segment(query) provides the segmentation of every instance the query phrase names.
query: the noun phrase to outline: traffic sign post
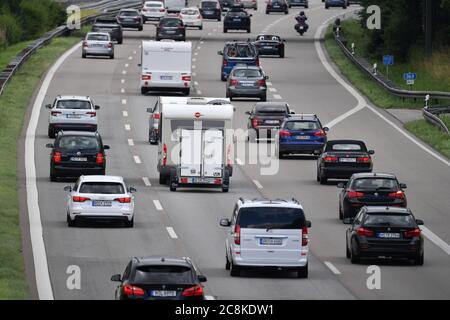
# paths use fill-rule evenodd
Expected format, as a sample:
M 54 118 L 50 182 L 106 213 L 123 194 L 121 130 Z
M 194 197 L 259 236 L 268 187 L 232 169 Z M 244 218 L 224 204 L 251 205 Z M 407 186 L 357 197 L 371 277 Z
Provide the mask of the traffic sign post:
M 386 76 L 388 80 L 389 78 L 389 66 L 394 64 L 394 56 L 392 55 L 384 55 L 383 58 L 383 63 L 386 67 Z
M 404 73 L 403 76 L 404 80 L 405 80 L 407 85 L 408 85 L 410 90 L 412 90 L 412 86 L 413 86 L 417 77 L 417 74 L 415 73 L 410 72 L 408 73 Z

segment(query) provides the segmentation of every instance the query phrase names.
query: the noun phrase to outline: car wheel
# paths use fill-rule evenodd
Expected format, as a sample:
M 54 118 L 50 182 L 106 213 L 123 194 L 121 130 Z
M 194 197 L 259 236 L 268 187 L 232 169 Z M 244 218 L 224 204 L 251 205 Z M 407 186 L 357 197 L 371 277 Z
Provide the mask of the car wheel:
M 144 95 L 148 92 L 148 89 L 144 87 L 141 87 L 141 94 Z
M 342 209 L 340 203 L 339 206 L 339 219 L 342 220 L 343 220 L 343 214 Z
M 199 30 L 203 30 L 203 26 L 199 26 Z
M 172 170 L 170 174 L 169 183 L 169 188 L 171 192 L 175 192 L 177 188 L 177 183 L 178 179 L 175 170 Z
M 53 173 L 50 173 L 50 181 L 52 182 L 56 182 L 58 181 L 58 177 Z
M 307 278 L 308 276 L 308 262 L 304 267 L 300 267 L 297 272 L 297 277 L 300 278 Z
M 351 258 L 351 253 L 348 247 L 348 246 L 346 242 L 346 258 L 349 259 Z
M 280 58 L 284 58 L 285 57 L 285 53 L 283 49 L 281 52 L 280 50 L 280 55 L 279 53 Z
M 134 226 L 134 217 L 130 220 L 132 221 L 127 221 L 125 225 L 125 227 L 129 228 L 133 228 Z
M 350 255 L 351 263 L 354 264 L 358 264 L 360 261 L 360 256 L 355 254 L 353 250 L 353 248 L 351 248 Z
M 86 54 L 84 53 L 82 53 L 82 59 L 85 59 L 86 58 Z
M 329 6 L 325 6 L 325 9 L 329 9 Z
M 267 101 L 267 97 L 268 96 L 264 95 L 260 97 L 260 100 L 263 102 Z
M 343 6 L 343 9 L 346 9 L 347 7 L 348 6 Z
M 278 158 L 280 159 L 284 159 L 284 153 L 283 152 L 279 152 L 278 154 Z
M 54 130 L 49 127 L 48 130 L 48 137 L 51 138 L 55 138 L 55 134 Z
M 227 253 L 225 257 L 226 259 L 225 268 L 226 270 L 230 270 L 231 265 L 228 259 L 227 255 Z
M 414 259 L 414 264 L 418 266 L 422 266 L 424 263 L 424 254 L 423 252 L 420 256 Z
M 286 16 L 289 12 L 288 9 L 287 11 L 285 11 Z
M 288 8 L 292 8 L 291 4 L 290 6 L 289 4 Z
M 189 96 L 190 92 L 190 88 L 186 89 L 184 89 L 183 92 L 184 95 Z
M 264 12 L 268 15 L 269 13 L 269 11 Z
M 159 177 L 159 184 L 161 185 L 165 185 L 167 180 L 166 176 L 165 176 L 162 174 L 160 174 Z
M 320 180 L 320 184 L 324 185 L 327 184 L 328 179 L 325 174 L 320 173 L 320 177 L 319 175 Z
M 228 30 L 225 28 L 223 30 L 224 33 L 227 33 Z
M 247 33 L 251 33 L 251 29 L 249 27 L 247 30 Z
M 119 39 L 118 42 L 119 45 L 123 44 L 123 39 Z
M 143 26 L 142 26 L 140 27 L 139 27 L 138 31 L 143 31 Z
M 111 54 L 109 58 L 111 59 L 114 59 L 114 53 L 112 56 Z
M 67 213 L 67 221 L 68 227 L 75 227 L 76 225 L 76 220 L 72 220 L 70 217 L 69 213 Z
M 236 266 L 232 261 L 230 264 L 230 274 L 232 277 L 236 277 L 240 276 L 241 270 L 239 266 Z
M 229 191 L 230 175 L 229 170 L 225 169 L 224 172 L 223 182 L 222 187 L 222 192 L 227 193 Z
M 221 81 L 226 81 L 227 80 L 226 75 L 225 77 L 222 73 L 221 76 Z

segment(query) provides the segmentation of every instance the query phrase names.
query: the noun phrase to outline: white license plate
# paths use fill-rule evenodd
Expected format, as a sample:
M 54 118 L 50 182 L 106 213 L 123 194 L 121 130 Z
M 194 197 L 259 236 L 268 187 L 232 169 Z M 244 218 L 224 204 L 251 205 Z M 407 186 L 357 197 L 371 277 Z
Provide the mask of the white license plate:
M 265 46 L 262 48 L 267 49 L 271 49 L 274 47 L 270 46 Z
M 240 85 L 246 87 L 250 87 L 254 85 L 254 83 L 253 82 L 249 83 L 242 83 L 241 81 Z
M 172 291 L 158 290 L 152 290 L 151 292 L 151 296 L 154 297 L 176 297 L 176 291 Z
M 81 117 L 81 115 L 75 114 L 67 114 L 67 118 L 76 119 L 82 118 Z
M 339 160 L 340 162 L 349 163 L 354 163 L 356 162 L 356 158 L 340 158 Z
M 400 237 L 400 233 L 378 233 L 377 236 L 379 238 L 384 238 L 395 239 L 399 239 Z
M 308 136 L 296 136 L 296 139 L 299 140 L 308 140 L 311 138 Z
M 212 14 L 215 12 L 211 11 L 205 11 L 205 14 Z
M 99 207 L 111 207 L 112 205 L 112 201 L 110 200 L 94 200 L 93 199 L 92 206 Z
M 174 78 L 171 76 L 160 76 L 160 79 L 163 80 L 171 80 Z
M 282 245 L 283 242 L 282 239 L 274 238 L 260 238 L 260 245 Z
M 234 22 L 240 22 L 242 20 L 240 19 L 233 19 Z
M 172 30 L 167 30 L 166 33 L 169 34 L 175 34 L 176 31 Z
M 82 162 L 86 162 L 87 160 L 87 158 L 85 157 L 71 157 L 70 159 L 71 161 Z
M 265 123 L 268 124 L 279 124 L 279 121 L 277 120 L 266 120 Z

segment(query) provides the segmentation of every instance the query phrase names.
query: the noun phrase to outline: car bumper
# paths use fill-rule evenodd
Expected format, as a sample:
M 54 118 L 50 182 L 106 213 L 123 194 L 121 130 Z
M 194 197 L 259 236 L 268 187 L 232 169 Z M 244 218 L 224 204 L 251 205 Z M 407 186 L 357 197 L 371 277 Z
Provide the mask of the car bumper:
M 138 22 L 136 23 L 121 23 L 122 28 L 138 28 L 142 26 L 142 23 Z
M 402 247 L 396 246 L 389 247 L 387 246 L 369 246 L 370 247 L 360 246 L 359 248 L 359 252 L 361 256 L 367 257 L 371 257 L 376 258 L 386 256 L 384 257 L 401 258 L 406 258 L 411 259 L 419 257 L 423 252 L 423 248 L 419 245 L 410 245 L 412 246 L 404 245 L 400 246 Z
M 287 8 L 273 8 L 273 7 L 269 9 L 266 9 L 267 12 L 285 12 L 289 9 Z
M 249 29 L 249 25 L 238 24 L 234 24 L 230 23 L 225 25 L 224 24 L 224 28 L 228 30 L 245 30 Z
M 281 50 L 279 48 L 275 48 L 267 49 L 259 48 L 258 51 L 259 54 L 262 55 L 279 55 L 279 54 Z
M 108 214 L 102 215 L 94 214 L 85 213 L 81 214 L 70 214 L 71 219 L 78 222 L 89 221 L 123 221 L 127 222 L 132 220 L 133 216 L 131 215 L 122 215 Z
M 326 143 L 304 143 L 300 144 L 296 143 L 288 144 L 284 144 L 280 143 L 279 146 L 279 151 L 281 152 L 302 153 L 309 153 L 320 152 L 322 151 L 325 144 Z
M 52 170 L 53 174 L 59 177 L 77 177 L 83 175 L 101 175 L 105 169 L 105 168 L 101 166 L 91 167 L 75 167 L 71 166 L 57 165 L 58 166 L 53 166 Z
M 187 27 L 202 27 L 202 21 L 188 21 L 184 22 L 184 25 Z
M 220 17 L 221 15 L 221 13 L 219 12 L 215 12 L 213 13 L 202 13 L 202 17 L 205 19 L 216 19 Z
M 178 82 L 152 81 L 148 81 L 144 82 L 141 82 L 141 87 L 144 88 L 148 88 L 169 89 L 179 89 L 177 90 L 184 89 L 189 89 L 191 86 L 191 82 L 187 82 L 183 81 Z
M 157 36 L 159 39 L 166 39 L 181 40 L 185 39 L 185 35 L 183 34 L 170 34 L 161 33 L 157 34 Z
M 83 48 L 83 53 L 87 54 L 88 55 L 105 56 L 109 56 L 113 54 L 114 54 L 114 49 L 110 48 L 106 49 L 97 49 L 85 48 L 84 50 Z
M 232 95 L 232 96 L 251 97 L 257 97 L 262 96 L 266 94 L 267 90 L 266 88 L 251 88 L 247 89 L 233 88 L 228 88 L 228 93 Z
M 329 7 L 342 7 L 346 6 L 345 2 L 343 3 L 327 3 L 325 4 Z
M 254 267 L 269 268 L 273 268 L 292 269 L 306 266 L 308 262 L 308 255 L 307 250 L 304 256 L 297 260 L 283 260 L 279 259 L 275 260 L 263 259 L 246 259 L 234 254 L 232 258 L 234 264 L 241 267 Z
M 67 131 L 88 131 L 93 132 L 97 131 L 97 124 L 75 123 L 50 123 L 49 126 L 50 129 L 56 131 L 62 130 Z
M 350 178 L 352 174 L 357 173 L 363 173 L 372 172 L 372 168 L 351 168 L 331 167 L 323 167 L 322 169 L 326 176 L 332 178 Z

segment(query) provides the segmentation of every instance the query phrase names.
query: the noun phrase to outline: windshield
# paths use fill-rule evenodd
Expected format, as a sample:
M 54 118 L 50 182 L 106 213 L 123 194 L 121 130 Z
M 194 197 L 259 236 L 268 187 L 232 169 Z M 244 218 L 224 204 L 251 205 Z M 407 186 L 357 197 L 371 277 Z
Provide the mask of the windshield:
M 56 108 L 59 109 L 91 109 L 91 104 L 89 101 L 73 100 L 59 100 L 57 103 Z
M 130 17 L 138 16 L 139 14 L 138 12 L 132 11 L 124 11 L 120 13 L 120 16 L 132 16 Z
M 380 226 L 401 227 L 406 227 L 411 228 L 416 227 L 416 223 L 411 215 L 379 214 L 368 214 L 364 221 L 364 225 L 370 227 Z
M 264 207 L 253 207 L 251 208 L 242 208 L 239 213 L 239 219 L 237 223 L 241 228 L 258 229 L 301 229 L 305 223 L 305 219 L 303 211 L 297 208 Z
M 194 283 L 194 280 L 192 271 L 189 267 L 183 266 L 176 266 L 156 265 L 154 266 L 141 266 L 136 268 L 134 279 L 134 283 L 143 284 L 175 283 L 178 284 L 190 284 Z
M 163 4 L 161 3 L 147 3 L 146 2 L 145 7 L 149 7 L 156 8 L 163 7 Z
M 182 26 L 182 21 L 179 19 L 165 19 L 160 21 L 160 26 L 167 27 L 177 27 Z
M 383 178 L 363 178 L 359 179 L 356 179 L 353 183 L 353 189 L 362 191 L 363 190 L 378 190 L 382 189 L 389 190 L 398 190 L 398 186 L 397 181 L 393 179 Z
M 99 147 L 98 142 L 96 137 L 82 136 L 64 136 L 59 139 L 59 140 L 57 147 L 64 149 L 72 150 L 89 149 L 96 149 Z
M 327 148 L 327 149 L 335 151 L 363 151 L 361 145 L 357 144 L 334 144 L 330 147 L 332 148 Z
M 317 122 L 309 121 L 288 121 L 287 123 L 286 121 L 284 128 L 288 130 L 295 130 L 293 131 L 300 130 L 317 130 L 321 128 Z
M 79 193 L 101 194 L 123 194 L 124 192 L 124 188 L 122 184 L 121 183 L 107 182 L 84 182 L 80 187 Z
M 87 39 L 87 40 L 94 41 L 109 41 L 109 36 L 104 34 L 88 34 Z

